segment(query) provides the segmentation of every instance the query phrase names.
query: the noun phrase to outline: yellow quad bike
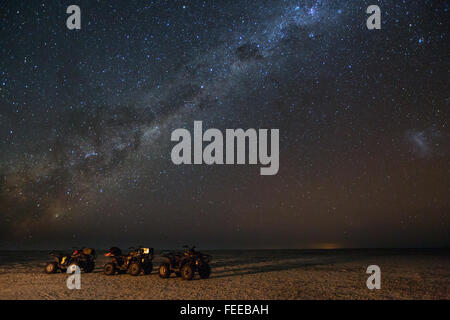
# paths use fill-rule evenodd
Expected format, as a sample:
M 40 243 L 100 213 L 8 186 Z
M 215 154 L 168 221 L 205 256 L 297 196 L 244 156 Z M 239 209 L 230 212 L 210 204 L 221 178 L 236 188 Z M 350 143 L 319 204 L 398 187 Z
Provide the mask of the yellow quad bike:
M 65 273 L 69 267 L 73 266 L 77 266 L 85 272 L 90 273 L 94 270 L 95 266 L 95 262 L 96 254 L 95 249 L 89 248 L 83 248 L 79 249 L 75 249 L 72 254 L 62 253 L 63 252 L 53 251 L 49 253 L 55 260 L 46 264 L 45 271 L 48 274 L 53 274 L 59 271 Z
M 104 256 L 111 258 L 111 262 L 105 264 L 104 269 L 104 275 L 114 275 L 117 273 L 128 273 L 134 276 L 140 275 L 142 271 L 146 275 L 150 274 L 153 269 L 152 259 L 153 261 L 153 248 L 146 248 L 140 247 L 136 249 L 130 248 L 128 255 L 123 255 L 121 250 L 117 247 L 111 247 Z

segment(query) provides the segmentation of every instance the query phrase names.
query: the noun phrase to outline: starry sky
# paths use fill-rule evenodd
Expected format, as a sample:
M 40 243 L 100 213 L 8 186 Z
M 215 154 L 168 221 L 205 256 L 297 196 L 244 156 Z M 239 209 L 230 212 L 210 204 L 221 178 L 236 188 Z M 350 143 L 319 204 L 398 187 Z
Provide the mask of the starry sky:
M 438 247 L 450 245 L 450 149 L 448 73 L 449 69 L 448 4 L 443 1 L 211 0 L 139 1 L 1 1 L 0 13 L 0 248 L 17 249 L 83 246 L 146 245 L 161 249 L 195 243 L 200 248 L 332 248 L 355 247 Z M 171 132 L 178 127 L 193 131 L 193 120 L 203 120 L 203 128 L 278 128 L 280 132 L 280 169 L 276 176 L 260 176 L 259 165 L 174 165 L 171 161 Z M 372 4 L 381 6 L 382 30 L 367 30 L 365 9 Z M 66 29 L 66 8 L 73 3 L 81 7 L 81 30 Z

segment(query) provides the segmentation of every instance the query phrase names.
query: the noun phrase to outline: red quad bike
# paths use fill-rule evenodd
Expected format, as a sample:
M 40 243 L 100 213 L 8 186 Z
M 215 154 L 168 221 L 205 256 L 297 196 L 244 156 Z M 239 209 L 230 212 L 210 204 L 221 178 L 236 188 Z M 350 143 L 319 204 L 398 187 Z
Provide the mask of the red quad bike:
M 167 262 L 162 263 L 159 268 L 159 276 L 162 278 L 169 278 L 171 273 L 174 272 L 177 277 L 181 277 L 185 280 L 192 280 L 196 271 L 202 280 L 209 278 L 211 271 L 210 262 L 212 259 L 211 255 L 204 254 L 195 250 L 195 246 L 191 248 L 184 246 L 186 249 L 184 253 L 178 253 L 171 251 L 160 254 L 167 259 Z
M 48 274 L 54 274 L 59 270 L 64 274 L 68 268 L 72 268 L 72 266 L 76 266 L 83 270 L 86 273 L 90 273 L 94 270 L 95 266 L 95 262 L 96 254 L 95 249 L 89 248 L 80 248 L 82 249 L 77 249 L 71 254 L 64 253 L 55 251 L 50 252 L 50 255 L 54 257 L 54 261 L 46 264 L 45 271 Z
M 130 248 L 130 251 L 128 255 L 123 255 L 121 250 L 117 247 L 111 247 L 104 256 L 111 258 L 111 262 L 105 264 L 104 269 L 104 274 L 109 275 L 114 275 L 117 273 L 128 273 L 134 276 L 138 275 L 142 272 L 147 275 L 151 273 L 153 269 L 153 263 L 152 265 L 153 255 L 153 248 L 145 248 L 139 247 L 138 249 Z

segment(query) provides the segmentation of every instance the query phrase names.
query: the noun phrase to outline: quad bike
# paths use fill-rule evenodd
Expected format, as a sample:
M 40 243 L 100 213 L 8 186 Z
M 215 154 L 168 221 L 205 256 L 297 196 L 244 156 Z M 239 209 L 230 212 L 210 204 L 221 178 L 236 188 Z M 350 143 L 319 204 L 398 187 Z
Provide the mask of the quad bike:
M 111 262 L 105 264 L 104 269 L 104 273 L 107 275 L 113 275 L 117 273 L 128 273 L 134 276 L 139 275 L 142 271 L 147 275 L 151 273 L 153 269 L 153 263 L 152 265 L 153 255 L 153 248 L 145 248 L 139 247 L 138 249 L 130 248 L 130 251 L 128 255 L 123 255 L 121 250 L 116 247 L 111 247 L 104 256 L 111 258 Z
M 85 272 L 90 273 L 94 270 L 95 266 L 95 262 L 96 254 L 95 249 L 89 248 L 83 248 L 79 249 L 75 249 L 72 254 L 70 254 L 54 251 L 50 252 L 50 255 L 54 257 L 54 261 L 46 264 L 45 271 L 47 274 L 51 274 L 55 273 L 59 270 L 64 273 L 70 268 L 77 266 Z
M 171 251 L 160 254 L 167 259 L 167 262 L 162 263 L 159 268 L 159 274 L 161 278 L 169 278 L 171 273 L 174 272 L 177 277 L 181 277 L 185 280 L 191 280 L 196 272 L 198 273 L 201 279 L 208 279 L 211 273 L 210 261 L 212 259 L 210 255 L 204 254 L 195 250 L 195 246 L 191 248 L 184 246 L 186 249 L 184 253 L 179 253 Z

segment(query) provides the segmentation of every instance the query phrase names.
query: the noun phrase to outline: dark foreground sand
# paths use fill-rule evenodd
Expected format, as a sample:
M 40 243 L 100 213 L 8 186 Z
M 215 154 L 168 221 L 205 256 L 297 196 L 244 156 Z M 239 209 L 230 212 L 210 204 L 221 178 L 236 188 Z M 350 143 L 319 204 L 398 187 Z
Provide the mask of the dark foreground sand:
M 450 250 L 315 250 L 281 250 L 275 251 L 264 250 L 262 251 L 224 251 L 210 252 L 214 258 L 212 265 L 213 271 L 210 279 L 204 280 L 196 279 L 188 282 L 174 277 L 167 279 L 159 279 L 156 267 L 151 275 L 134 277 L 126 274 L 109 277 L 102 274 L 102 266 L 108 260 L 99 253 L 96 270 L 91 274 L 82 274 L 82 290 L 69 290 L 66 286 L 67 274 L 46 275 L 43 271 L 47 258 L 47 252 L 0 252 L 0 299 L 449 299 L 450 269 Z M 368 290 L 366 286 L 366 267 L 372 264 L 380 265 L 381 271 L 381 290 Z M 161 259 L 156 257 L 155 264 Z

